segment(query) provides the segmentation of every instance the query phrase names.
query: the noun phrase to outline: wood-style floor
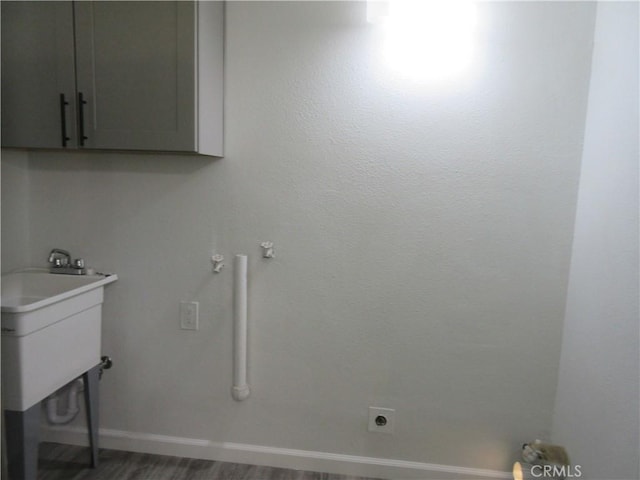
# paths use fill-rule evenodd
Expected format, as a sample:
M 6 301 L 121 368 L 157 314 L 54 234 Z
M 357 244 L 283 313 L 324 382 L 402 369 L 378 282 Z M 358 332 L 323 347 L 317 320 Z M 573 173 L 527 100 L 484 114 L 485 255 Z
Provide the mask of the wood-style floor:
M 240 464 L 136 453 L 101 449 L 98 468 L 92 470 L 89 466 L 89 449 L 85 448 L 44 442 L 40 444 L 39 458 L 38 480 L 366 480 L 356 477 Z

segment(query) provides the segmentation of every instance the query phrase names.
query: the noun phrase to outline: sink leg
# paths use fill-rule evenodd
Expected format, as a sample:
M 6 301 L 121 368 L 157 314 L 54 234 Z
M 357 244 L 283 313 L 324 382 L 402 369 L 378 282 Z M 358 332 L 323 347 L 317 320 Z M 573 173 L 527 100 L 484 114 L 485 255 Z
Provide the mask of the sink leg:
M 8 461 L 8 472 L 10 480 L 36 480 L 37 476 L 39 435 L 40 423 L 40 401 L 27 410 L 23 411 L 17 411 L 5 410 L 5 421 L 7 445 L 6 446 Z
M 84 386 L 84 394 L 86 417 L 89 435 L 89 440 L 91 452 L 91 467 L 95 469 L 98 465 L 98 439 L 99 417 L 99 384 L 100 364 L 87 371 L 83 374 Z

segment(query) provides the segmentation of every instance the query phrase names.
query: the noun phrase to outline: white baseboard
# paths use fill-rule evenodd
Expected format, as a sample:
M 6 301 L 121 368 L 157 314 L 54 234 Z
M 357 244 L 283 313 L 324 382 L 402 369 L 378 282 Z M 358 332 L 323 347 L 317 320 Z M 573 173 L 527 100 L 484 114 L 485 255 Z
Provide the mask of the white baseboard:
M 220 442 L 107 429 L 99 429 L 100 448 L 164 455 L 268 466 L 301 470 L 325 472 L 338 474 L 391 479 L 435 480 L 473 480 L 512 479 L 511 472 L 506 472 L 390 459 L 339 454 L 226 442 Z M 86 429 L 75 427 L 50 426 L 43 433 L 43 440 L 53 442 L 76 445 L 89 445 Z

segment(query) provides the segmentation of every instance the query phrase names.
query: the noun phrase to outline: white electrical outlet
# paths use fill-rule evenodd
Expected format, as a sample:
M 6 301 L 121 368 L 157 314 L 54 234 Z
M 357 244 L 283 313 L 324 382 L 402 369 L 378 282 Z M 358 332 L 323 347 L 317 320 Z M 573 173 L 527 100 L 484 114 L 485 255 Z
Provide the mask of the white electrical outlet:
M 186 330 L 198 330 L 198 318 L 199 302 L 180 302 L 180 328 Z
M 395 417 L 395 409 L 376 407 L 369 406 L 369 414 L 368 431 L 372 432 L 392 434 L 394 429 Z

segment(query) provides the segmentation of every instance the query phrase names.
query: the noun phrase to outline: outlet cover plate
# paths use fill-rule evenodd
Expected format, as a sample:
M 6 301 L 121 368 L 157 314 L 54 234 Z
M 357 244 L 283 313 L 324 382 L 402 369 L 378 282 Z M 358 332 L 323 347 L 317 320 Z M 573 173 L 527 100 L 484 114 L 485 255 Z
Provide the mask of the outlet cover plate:
M 184 302 L 180 302 L 180 328 L 184 330 L 198 330 L 199 324 L 198 326 L 199 302 L 186 302 L 182 301 Z
M 369 406 L 369 411 L 368 432 L 392 434 L 394 430 L 395 418 L 395 409 Z

